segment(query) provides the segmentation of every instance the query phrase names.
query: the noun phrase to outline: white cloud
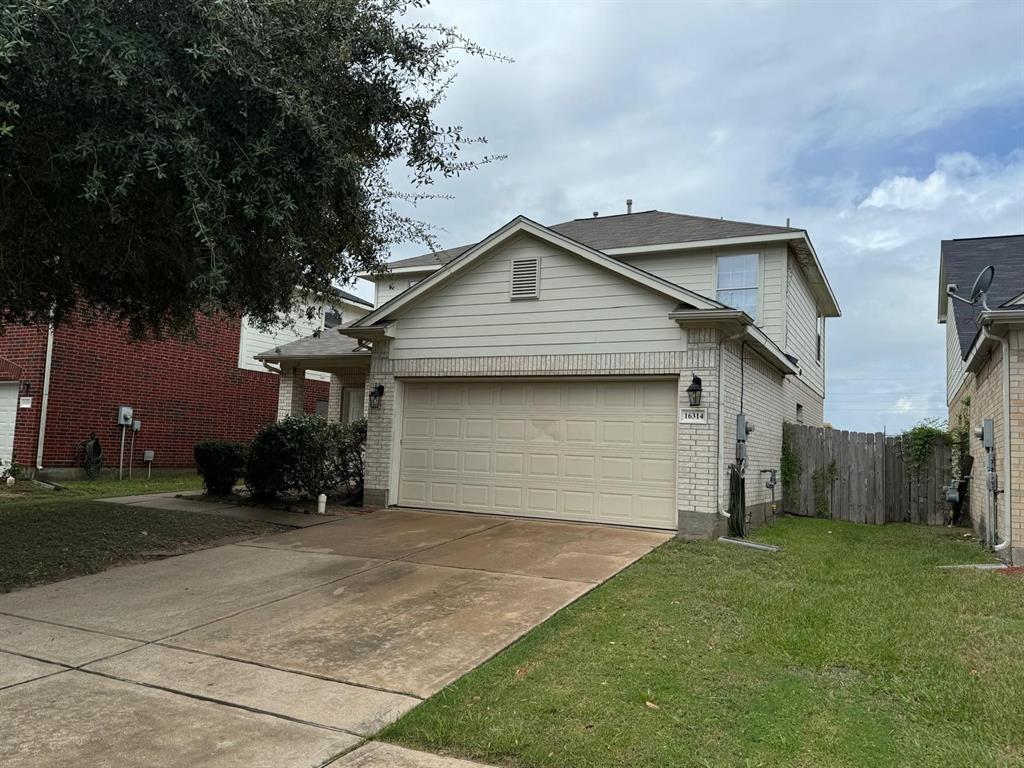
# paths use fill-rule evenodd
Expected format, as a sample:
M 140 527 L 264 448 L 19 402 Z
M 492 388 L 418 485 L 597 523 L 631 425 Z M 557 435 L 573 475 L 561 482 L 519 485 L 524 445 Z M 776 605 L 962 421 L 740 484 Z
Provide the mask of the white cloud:
M 860 205 L 860 207 L 893 208 L 904 210 L 934 210 L 949 200 L 952 195 L 959 194 L 948 182 L 946 174 L 936 170 L 920 181 L 912 177 L 898 176 L 886 180 L 877 186 Z

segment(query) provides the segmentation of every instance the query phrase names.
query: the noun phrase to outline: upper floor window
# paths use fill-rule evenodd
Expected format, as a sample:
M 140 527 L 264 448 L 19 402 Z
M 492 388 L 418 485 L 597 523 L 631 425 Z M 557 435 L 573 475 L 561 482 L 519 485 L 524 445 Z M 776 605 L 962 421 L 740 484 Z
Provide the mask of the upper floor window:
M 719 256 L 717 262 L 717 299 L 727 306 L 744 311 L 753 319 L 757 320 L 758 314 L 759 256 L 755 253 L 729 256 Z
M 823 349 L 823 340 L 825 319 L 820 313 L 817 317 L 816 334 L 816 348 L 817 360 L 819 363 L 822 359 Z

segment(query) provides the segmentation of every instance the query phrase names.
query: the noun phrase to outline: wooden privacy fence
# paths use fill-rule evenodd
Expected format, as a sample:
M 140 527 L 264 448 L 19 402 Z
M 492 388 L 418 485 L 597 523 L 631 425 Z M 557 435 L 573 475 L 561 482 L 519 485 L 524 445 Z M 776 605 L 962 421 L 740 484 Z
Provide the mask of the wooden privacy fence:
M 902 437 L 887 437 L 882 433 L 859 433 L 787 423 L 784 427 L 783 488 L 783 510 L 790 513 L 864 523 L 908 522 L 932 525 L 944 525 L 948 508 L 945 499 L 945 489 L 951 481 L 951 446 L 940 440 L 935 442 L 930 458 L 917 472 L 911 471 L 904 459 Z

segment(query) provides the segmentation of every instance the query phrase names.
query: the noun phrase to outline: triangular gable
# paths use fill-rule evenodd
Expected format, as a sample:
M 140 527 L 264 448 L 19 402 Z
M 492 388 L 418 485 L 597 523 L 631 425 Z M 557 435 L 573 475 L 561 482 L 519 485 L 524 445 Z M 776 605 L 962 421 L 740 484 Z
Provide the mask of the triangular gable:
M 451 280 L 489 252 L 523 234 L 531 235 L 660 294 L 669 297 L 698 309 L 712 309 L 725 308 L 723 304 L 628 264 L 624 263 L 522 216 L 518 216 L 501 228 L 408 290 L 359 319 L 343 332 L 371 327 L 392 316 L 406 306 Z

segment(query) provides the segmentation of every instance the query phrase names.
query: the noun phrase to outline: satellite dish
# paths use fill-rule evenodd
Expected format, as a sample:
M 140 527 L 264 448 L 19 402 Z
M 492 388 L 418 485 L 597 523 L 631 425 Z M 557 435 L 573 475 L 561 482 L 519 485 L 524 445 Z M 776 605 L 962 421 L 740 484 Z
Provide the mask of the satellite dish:
M 995 271 L 994 266 L 990 265 L 982 270 L 975 281 L 970 296 L 970 301 L 975 304 L 989 289 L 993 280 Z
M 970 305 L 975 305 L 980 301 L 984 310 L 989 312 L 986 295 L 993 281 L 995 271 L 994 266 L 989 265 L 982 270 L 975 281 L 969 299 L 965 298 L 957 293 L 955 286 L 950 286 L 947 290 L 947 295 L 954 299 Z

